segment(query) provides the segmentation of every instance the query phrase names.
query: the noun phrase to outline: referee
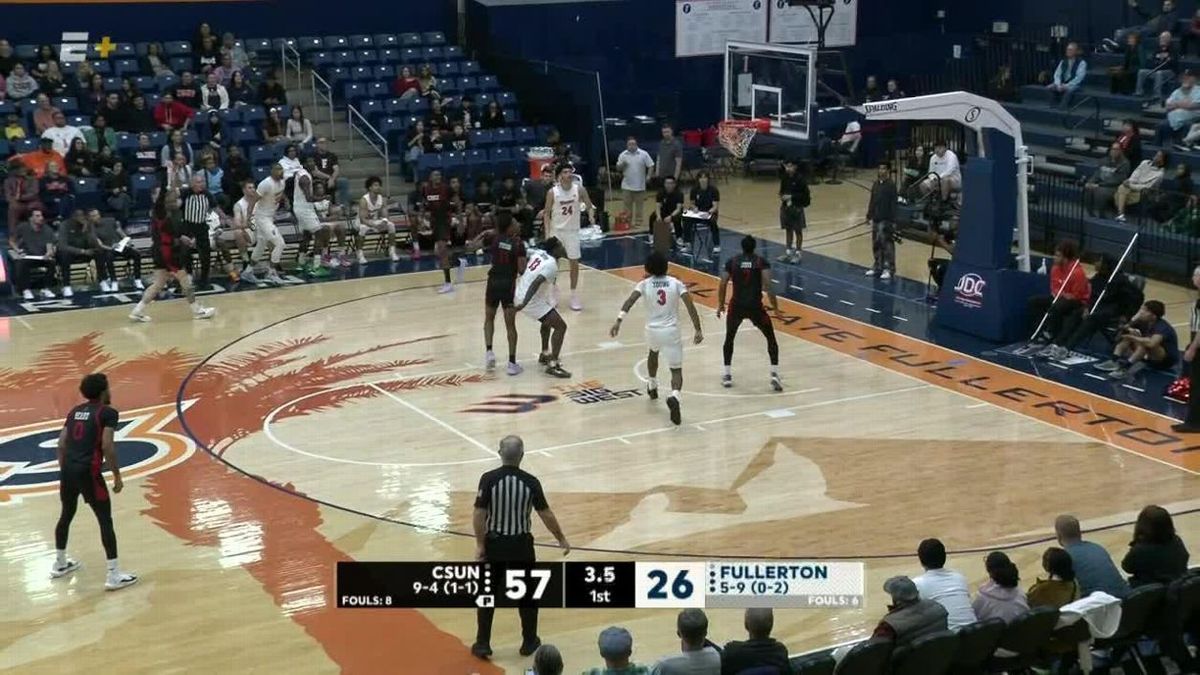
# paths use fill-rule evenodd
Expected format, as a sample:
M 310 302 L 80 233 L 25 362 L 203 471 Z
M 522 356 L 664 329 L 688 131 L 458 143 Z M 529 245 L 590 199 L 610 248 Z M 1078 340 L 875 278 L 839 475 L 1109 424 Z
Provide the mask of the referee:
M 535 562 L 533 536 L 531 530 L 531 511 L 535 509 L 549 531 L 555 536 L 565 555 L 570 552 L 570 546 L 546 500 L 542 487 L 537 478 L 519 468 L 524 454 L 523 439 L 511 434 L 500 441 L 499 452 L 502 466 L 487 472 L 481 476 L 474 509 L 473 526 L 477 545 L 476 556 L 479 561 L 502 562 Z M 518 608 L 522 627 L 522 642 L 519 652 L 523 657 L 534 653 L 541 643 L 537 633 L 538 608 L 534 605 Z M 494 613 L 494 608 L 478 608 L 477 613 L 477 637 L 472 649 L 473 656 L 484 659 L 491 656 L 490 638 Z
M 204 175 L 197 174 L 192 177 L 189 191 L 182 196 L 182 218 L 184 225 L 184 232 L 195 241 L 195 252 L 189 251 L 187 256 L 189 272 L 193 272 L 193 253 L 199 257 L 199 273 L 196 277 L 195 287 L 199 290 L 208 286 L 211 262 L 211 238 L 207 221 L 209 214 L 218 207 L 215 198 L 208 192 Z

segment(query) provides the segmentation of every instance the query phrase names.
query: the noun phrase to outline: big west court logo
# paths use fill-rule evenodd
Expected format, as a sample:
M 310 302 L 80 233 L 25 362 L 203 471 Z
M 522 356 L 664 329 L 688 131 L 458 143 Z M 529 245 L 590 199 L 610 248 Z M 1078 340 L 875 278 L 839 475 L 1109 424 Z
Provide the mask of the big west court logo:
M 17 502 L 25 497 L 58 494 L 59 470 L 56 451 L 58 438 L 63 424 L 62 418 L 0 430 L 0 506 Z M 162 431 L 163 427 L 176 417 L 175 403 L 170 403 L 121 413 L 121 419 L 114 436 L 115 446 L 123 477 L 127 481 L 162 471 L 187 459 L 196 450 L 193 442 L 186 437 Z M 184 407 L 189 407 L 191 402 L 185 402 Z

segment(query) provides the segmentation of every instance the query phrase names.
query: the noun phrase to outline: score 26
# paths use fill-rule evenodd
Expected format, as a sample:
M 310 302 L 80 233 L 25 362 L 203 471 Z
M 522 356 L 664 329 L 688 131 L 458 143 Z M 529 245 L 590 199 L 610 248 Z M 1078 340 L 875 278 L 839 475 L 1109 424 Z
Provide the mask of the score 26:
M 636 607 L 641 608 L 704 608 L 705 598 L 707 580 L 705 576 L 706 565 L 702 562 L 696 563 L 648 563 L 638 562 L 636 566 L 637 571 L 636 594 Z

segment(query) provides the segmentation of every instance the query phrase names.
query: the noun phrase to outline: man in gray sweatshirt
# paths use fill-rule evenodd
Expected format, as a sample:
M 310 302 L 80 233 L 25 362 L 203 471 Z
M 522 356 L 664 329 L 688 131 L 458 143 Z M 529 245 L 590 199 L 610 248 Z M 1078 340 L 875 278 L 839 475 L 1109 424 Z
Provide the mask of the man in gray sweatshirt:
M 71 265 L 80 262 L 88 263 L 97 260 L 97 251 L 94 247 L 94 239 L 82 209 L 75 209 L 69 218 L 60 223 L 58 231 L 57 254 L 60 270 L 63 297 L 73 297 L 73 290 L 71 286 Z
M 35 299 L 30 284 L 32 270 L 41 269 L 45 272 L 39 277 L 40 293 L 43 298 L 54 298 L 56 294 L 49 288 L 54 284 L 56 260 L 55 233 L 46 225 L 44 211 L 39 207 L 31 209 L 27 220 L 18 224 L 9 240 L 10 256 L 13 261 L 13 280 L 16 290 L 22 294 L 22 298 L 27 301 Z
M 87 211 L 87 222 L 93 237 L 93 248 L 97 251 L 96 259 L 101 291 L 108 292 L 118 291 L 120 286 L 116 273 L 115 262 L 119 258 L 131 264 L 133 274 L 132 281 L 135 289 L 144 290 L 141 267 L 142 263 L 141 255 L 129 241 L 117 251 L 118 244 L 127 238 L 125 233 L 115 218 L 103 217 L 98 209 L 93 207 Z

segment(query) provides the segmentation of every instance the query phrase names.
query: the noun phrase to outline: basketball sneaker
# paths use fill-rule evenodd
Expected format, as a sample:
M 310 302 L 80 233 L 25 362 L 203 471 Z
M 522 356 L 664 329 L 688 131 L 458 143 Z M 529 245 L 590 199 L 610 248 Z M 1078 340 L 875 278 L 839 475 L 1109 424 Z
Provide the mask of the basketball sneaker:
M 64 298 L 70 298 L 74 296 L 73 290 L 71 286 L 62 286 L 62 294 Z
M 650 400 L 657 400 L 658 396 L 658 392 L 657 387 L 648 383 L 647 388 L 647 395 Z
M 194 319 L 199 320 L 210 319 L 215 315 L 217 310 L 214 308 L 202 306 L 198 304 L 193 306 L 192 313 Z
M 877 273 L 875 269 L 867 269 L 865 272 L 864 276 L 871 277 L 875 276 Z
M 547 365 L 551 362 L 550 358 L 550 354 L 546 353 L 547 352 L 543 352 L 539 354 L 538 363 L 541 365 Z
M 467 261 L 464 257 L 459 257 L 455 275 L 455 279 L 458 284 L 463 284 L 465 279 L 465 272 L 467 268 Z
M 721 383 L 724 388 L 730 388 L 733 386 L 733 382 L 731 374 L 724 374 L 722 377 Z
M 721 251 L 721 247 L 720 245 L 717 245 L 713 246 L 712 251 L 715 254 L 719 254 Z
M 494 352 L 490 350 L 488 350 L 485 355 L 485 369 L 489 371 L 494 370 L 496 365 L 496 358 Z
M 799 264 L 801 261 L 801 254 L 798 250 L 790 256 L 790 262 L 794 264 Z
M 51 290 L 47 288 L 43 288 L 40 292 L 41 297 L 45 299 L 52 299 L 56 297 L 55 293 Z
M 34 295 L 30 289 L 23 290 L 22 296 L 23 300 L 29 301 L 34 300 Z
M 892 278 L 892 274 L 889 269 L 884 269 L 881 273 L 879 278 L 883 281 L 888 281 Z
M 550 376 L 562 379 L 567 379 L 571 377 L 571 373 L 562 368 L 561 364 L 554 362 L 547 366 L 545 373 Z
M 454 288 L 453 284 L 449 283 L 445 283 L 441 286 L 440 286 L 437 292 L 439 294 L 445 294 L 453 292 Z
M 150 322 L 151 318 L 141 309 L 135 307 L 128 316 L 132 321 L 139 322 Z
M 670 414 L 670 418 L 673 424 L 677 425 L 681 425 L 681 409 L 679 400 L 674 396 L 668 396 L 666 401 Z
M 145 290 L 144 283 L 141 278 L 134 278 L 133 283 L 135 289 L 140 290 Z
M 570 304 L 570 308 L 574 311 L 581 311 L 583 308 L 582 304 L 577 295 L 573 292 L 571 295 Z
M 784 253 L 776 258 L 776 262 L 785 263 L 791 262 L 791 257 L 792 255 L 790 250 Z
M 513 362 L 509 362 L 507 366 L 507 371 L 506 371 L 509 376 L 515 376 L 520 374 L 523 372 L 523 368 L 520 364 Z
M 115 591 L 135 584 L 138 580 L 137 576 L 129 573 L 117 571 L 110 571 L 107 576 L 105 586 L 105 591 Z
M 362 250 L 357 251 L 357 260 L 358 264 L 363 265 L 367 265 L 367 260 Z
M 284 285 L 284 281 L 277 271 L 273 267 L 267 270 L 265 282 L 278 286 Z
M 776 392 L 782 392 L 783 388 L 780 376 L 777 374 L 772 374 L 770 380 L 772 389 Z
M 77 570 L 82 567 L 81 563 L 72 559 L 68 558 L 60 562 L 56 561 L 52 567 L 50 574 L 51 578 L 60 578 L 69 574 Z
M 399 262 L 400 258 L 399 254 L 394 246 L 389 247 L 389 252 L 390 258 L 392 262 Z
M 256 286 L 261 282 L 258 278 L 251 267 L 247 267 L 240 273 L 240 281 L 242 281 Z

